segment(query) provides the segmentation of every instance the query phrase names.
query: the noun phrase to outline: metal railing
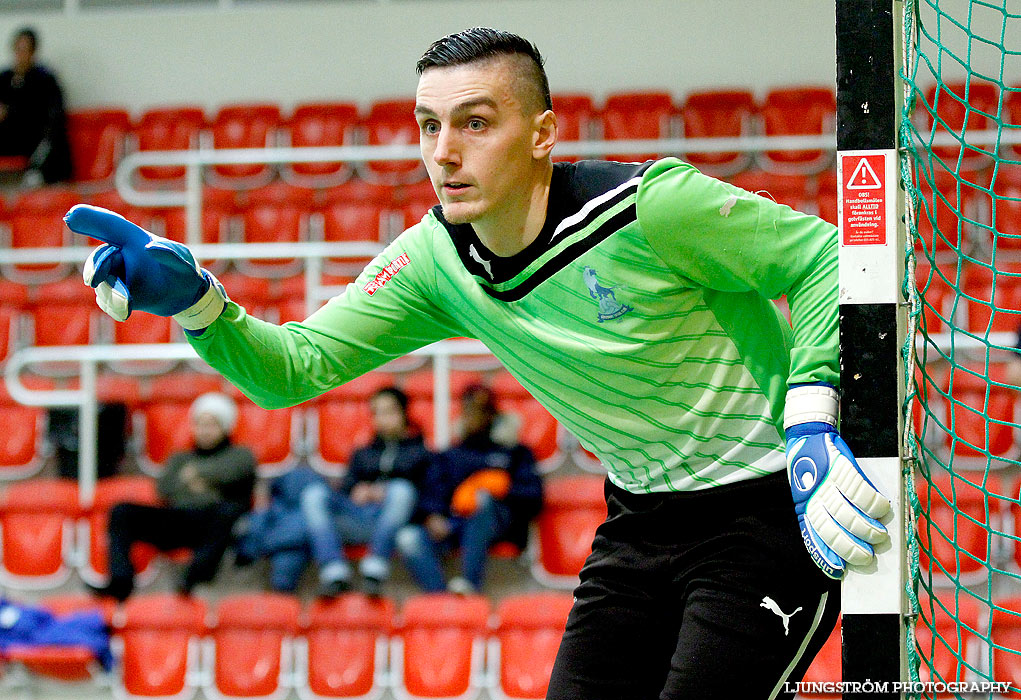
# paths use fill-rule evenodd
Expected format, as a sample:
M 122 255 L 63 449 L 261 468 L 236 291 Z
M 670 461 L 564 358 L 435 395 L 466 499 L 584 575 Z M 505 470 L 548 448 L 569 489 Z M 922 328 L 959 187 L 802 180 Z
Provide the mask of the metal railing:
M 97 378 L 100 364 L 120 361 L 149 362 L 195 360 L 199 357 L 188 343 L 166 343 L 162 344 L 136 344 L 47 347 L 27 347 L 17 350 L 7 361 L 4 372 L 7 389 L 13 399 L 25 405 L 52 407 L 60 406 L 77 407 L 79 416 L 79 438 L 78 473 L 80 502 L 86 506 L 92 503 L 97 478 L 98 432 L 98 411 Z M 491 355 L 489 349 L 478 340 L 457 339 L 438 342 L 411 353 L 432 358 L 434 384 L 434 438 L 437 448 L 449 446 L 451 437 L 450 412 L 450 377 L 452 356 Z M 36 364 L 71 363 L 78 365 L 79 389 L 36 389 L 27 387 L 22 381 L 22 372 Z

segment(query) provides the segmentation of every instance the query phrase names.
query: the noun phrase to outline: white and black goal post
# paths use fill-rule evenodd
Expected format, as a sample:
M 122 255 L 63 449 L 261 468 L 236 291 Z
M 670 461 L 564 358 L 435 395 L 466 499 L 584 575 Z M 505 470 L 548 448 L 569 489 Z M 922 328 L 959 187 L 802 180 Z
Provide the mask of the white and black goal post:
M 842 669 L 844 698 L 896 698 L 907 676 L 905 637 L 906 536 L 902 468 L 902 444 L 904 385 L 902 355 L 907 325 L 907 308 L 902 299 L 905 240 L 902 197 L 899 185 L 898 125 L 902 100 L 898 86 L 902 47 L 903 0 L 836 0 L 836 63 L 840 337 L 841 357 L 841 433 L 864 470 L 893 502 L 892 515 L 887 519 L 890 541 L 878 547 L 875 562 L 867 568 L 848 570 L 842 585 Z

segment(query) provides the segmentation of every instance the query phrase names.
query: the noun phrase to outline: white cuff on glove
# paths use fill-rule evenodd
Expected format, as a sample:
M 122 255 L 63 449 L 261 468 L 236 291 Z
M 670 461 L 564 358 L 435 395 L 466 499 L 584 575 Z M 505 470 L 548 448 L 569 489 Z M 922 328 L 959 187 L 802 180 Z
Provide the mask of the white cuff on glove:
M 211 281 L 208 289 L 198 301 L 188 308 L 176 314 L 171 317 L 186 330 L 201 330 L 212 324 L 222 312 L 226 304 L 226 298 L 221 291 L 218 283 Z
M 811 422 L 822 422 L 836 427 L 839 405 L 839 394 L 832 386 L 824 385 L 804 385 L 789 389 L 786 396 L 784 419 L 784 430 L 794 425 Z

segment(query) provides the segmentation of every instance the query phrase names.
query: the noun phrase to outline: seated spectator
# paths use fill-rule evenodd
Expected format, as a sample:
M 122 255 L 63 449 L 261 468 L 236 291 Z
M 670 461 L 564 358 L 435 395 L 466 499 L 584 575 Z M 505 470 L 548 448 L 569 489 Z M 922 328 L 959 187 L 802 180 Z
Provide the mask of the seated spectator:
M 38 40 L 36 32 L 29 28 L 22 28 L 15 33 L 12 41 L 13 65 L 0 74 L 0 156 L 22 156 L 28 158 L 28 170 L 37 172 L 46 183 L 65 181 L 71 178 L 71 162 L 66 123 L 66 117 L 62 92 L 56 77 L 52 72 L 35 62 Z
M 110 580 L 105 587 L 89 587 L 97 594 L 124 600 L 132 593 L 134 572 L 130 556 L 131 545 L 137 542 L 151 543 L 163 552 L 188 547 L 195 552 L 177 588 L 180 593 L 188 595 L 198 583 L 212 580 L 231 538 L 235 521 L 250 508 L 256 476 L 256 459 L 249 448 L 232 444 L 229 436 L 237 421 L 237 407 L 229 397 L 218 393 L 207 393 L 197 398 L 190 408 L 194 445 L 194 449 L 171 455 L 166 462 L 163 474 L 157 479 L 157 492 L 165 504 L 156 506 L 127 503 L 119 503 L 111 509 L 108 527 Z
M 468 387 L 462 398 L 463 439 L 460 444 L 438 455 L 424 487 L 420 504 L 421 523 L 404 528 L 397 536 L 398 547 L 416 581 L 426 591 L 449 590 L 460 593 L 480 592 L 483 587 L 489 548 L 498 541 L 509 541 L 522 548 L 527 544 L 529 524 L 542 508 L 542 484 L 535 467 L 535 458 L 529 449 L 517 442 L 515 429 L 509 433 L 501 427 L 492 392 L 484 386 Z M 440 560 L 441 554 L 460 547 L 462 576 L 454 577 L 446 587 Z
M 352 568 L 344 553 L 344 545 L 368 544 L 368 552 L 358 564 L 365 592 L 377 596 L 389 576 L 396 532 L 409 522 L 417 504 L 419 486 L 428 468 L 430 458 L 420 434 L 408 421 L 407 398 L 398 388 L 384 388 L 369 400 L 375 434 L 373 441 L 353 454 L 348 470 L 336 489 L 331 489 L 324 478 L 309 468 L 296 469 L 276 479 L 271 486 L 272 499 L 269 508 L 253 515 L 251 526 L 238 548 L 241 561 L 268 555 L 271 566 L 271 586 L 277 591 L 294 591 L 308 561 L 314 560 L 319 570 L 319 593 L 326 596 L 336 595 L 352 587 Z

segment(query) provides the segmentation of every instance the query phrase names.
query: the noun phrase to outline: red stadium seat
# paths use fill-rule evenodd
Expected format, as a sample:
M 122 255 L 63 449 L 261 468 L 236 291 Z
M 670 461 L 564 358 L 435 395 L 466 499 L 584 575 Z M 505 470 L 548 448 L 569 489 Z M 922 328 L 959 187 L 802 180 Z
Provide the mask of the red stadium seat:
M 87 510 L 84 518 L 79 524 L 79 540 L 86 549 L 82 564 L 79 568 L 79 575 L 85 581 L 94 585 L 104 585 L 109 574 L 108 561 L 108 544 L 107 527 L 111 509 L 119 503 L 127 502 L 145 505 L 155 505 L 159 502 L 154 480 L 144 476 L 114 476 L 101 479 L 97 482 L 92 505 Z M 132 546 L 131 557 L 136 573 L 152 575 L 148 568 L 156 556 L 156 549 L 149 544 L 137 543 Z
M 238 208 L 235 199 L 234 193 L 226 190 L 209 187 L 204 187 L 203 192 L 201 218 L 201 243 L 219 243 L 228 242 L 231 217 L 236 214 Z M 177 242 L 186 242 L 187 222 L 185 208 L 158 209 L 154 212 L 160 227 L 155 232 Z
M 94 651 L 88 647 L 77 645 L 62 645 L 39 647 L 34 646 L 22 647 L 8 647 L 3 654 L 7 661 L 20 664 L 31 674 L 52 678 L 66 682 L 80 682 L 92 680 L 98 675 L 98 660 Z M 83 594 L 69 594 L 61 596 L 50 596 L 39 602 L 41 606 L 58 616 L 95 611 L 99 612 L 108 625 L 111 624 L 114 611 L 114 603 L 110 599 L 99 601 L 91 596 Z
M 989 206 L 989 222 L 992 226 L 993 232 L 982 231 L 987 236 L 991 236 L 991 246 L 999 253 L 1006 253 L 1017 256 L 1021 253 L 1021 166 L 1002 162 L 997 169 L 995 176 L 990 183 L 991 199 Z M 1021 112 L 1017 115 L 1021 118 Z
M 532 568 L 533 577 L 541 583 L 559 588 L 574 587 L 577 583 L 577 576 L 589 554 L 596 529 L 606 518 L 606 506 L 603 492 L 605 478 L 594 475 L 580 475 L 548 479 L 545 486 L 544 506 L 537 520 L 538 554 Z
M 248 149 L 272 147 L 276 144 L 276 135 L 283 122 L 279 106 L 273 103 L 262 103 L 255 102 L 226 105 L 218 110 L 210 126 L 214 149 Z M 207 174 L 210 184 L 233 189 L 247 189 L 267 184 L 273 177 L 273 169 L 265 164 L 214 165 Z
M 43 422 L 46 410 L 37 406 L 28 406 L 15 402 L 7 392 L 6 385 L 0 384 L 0 425 L 5 426 L 0 436 L 0 479 L 17 479 L 32 475 L 42 469 L 43 461 L 39 456 Z
M 977 208 L 979 200 L 987 195 L 967 181 L 960 181 L 944 171 L 935 171 L 935 188 L 932 182 L 919 175 L 914 184 L 918 191 L 919 201 L 915 219 L 917 224 L 917 238 L 914 243 L 916 252 L 930 261 L 957 260 L 973 233 L 980 216 Z
M 811 185 L 806 176 L 777 173 L 756 169 L 752 169 L 734 175 L 728 178 L 729 182 L 749 192 L 754 193 L 799 211 L 809 211 L 814 205 L 813 199 L 810 195 Z
M 497 373 L 492 382 L 492 388 L 496 395 L 499 410 L 517 414 L 522 421 L 518 438 L 523 444 L 530 448 L 545 471 L 551 471 L 563 458 L 558 449 L 558 424 L 555 418 L 531 396 L 509 372 L 503 371 Z
M 33 327 L 33 344 L 39 346 L 88 345 L 94 334 L 93 324 L 96 310 L 95 295 L 91 289 L 82 284 L 80 280 L 69 279 L 41 285 L 33 289 L 28 309 Z
M 359 178 L 327 191 L 325 204 L 321 208 L 323 240 L 327 242 L 358 242 L 385 243 L 390 239 L 391 197 L 392 187 L 368 184 Z M 359 257 L 333 257 L 324 259 L 324 268 L 328 273 L 346 275 L 353 277 L 359 274 L 372 257 L 372 255 Z
M 751 135 L 754 127 L 753 121 L 757 108 L 754 96 L 748 90 L 708 90 L 689 93 L 680 109 L 683 125 L 683 136 L 688 139 L 700 138 L 737 138 Z M 745 169 L 750 165 L 752 158 L 749 152 L 689 152 L 684 155 L 686 160 L 704 172 L 718 177 L 730 175 Z
M 815 212 L 817 216 L 834 225 L 838 225 L 838 208 L 837 201 L 838 191 L 835 171 L 830 170 L 825 172 L 820 176 L 818 189 L 816 195 L 816 207 Z
M 599 120 L 599 113 L 590 95 L 579 93 L 557 93 L 552 96 L 553 110 L 557 116 L 558 134 L 558 142 L 583 142 L 592 140 Z M 557 149 L 554 149 L 554 161 L 576 162 L 581 157 L 575 156 L 557 156 Z
M 287 124 L 291 147 L 333 147 L 351 145 L 358 120 L 358 107 L 352 102 L 318 102 L 297 104 Z M 287 165 L 282 170 L 282 177 L 294 184 L 309 187 L 326 187 L 346 180 L 354 172 L 351 162 L 308 162 Z
M 373 437 L 372 418 L 367 402 L 359 400 L 355 401 L 328 399 L 316 402 L 312 415 L 315 421 L 316 450 L 313 454 L 312 466 L 325 474 L 340 475 L 348 463 L 352 454 L 356 449 L 369 443 Z
M 309 218 L 315 206 L 313 190 L 295 187 L 284 183 L 274 183 L 248 193 L 247 202 L 241 213 L 242 231 L 242 241 L 246 243 L 294 243 L 309 240 Z M 301 270 L 304 262 L 293 258 L 235 260 L 235 266 L 245 274 L 278 278 L 292 275 Z
M 983 489 L 964 478 L 934 478 L 931 486 L 921 481 L 916 485 L 921 506 L 916 527 L 920 552 L 920 569 L 924 578 L 928 570 L 941 586 L 947 578 L 966 584 L 973 580 L 984 580 L 989 566 L 993 565 L 989 548 L 990 530 L 1001 529 L 1003 503 L 998 480 L 991 477 L 986 481 L 985 489 L 990 495 L 983 494 Z
M 920 263 L 916 266 L 915 282 L 922 297 L 922 314 L 918 326 L 928 334 L 942 333 L 948 330 L 948 324 L 953 318 L 957 270 L 945 267 L 931 266 Z
M 490 611 L 490 601 L 481 595 L 416 594 L 407 598 L 403 606 L 400 625 L 392 639 L 391 658 L 392 687 L 408 698 L 473 698 L 484 685 L 484 649 Z
M 802 680 L 807 683 L 835 683 L 842 681 L 841 621 L 839 617 L 837 623 L 827 640 L 808 668 Z M 804 700 L 820 700 L 828 696 L 817 694 L 798 693 L 798 697 Z
M 994 601 L 998 607 L 992 613 L 990 640 L 994 646 L 993 657 L 993 665 L 991 677 L 1000 680 L 1012 679 L 1016 688 L 1021 681 L 1021 595 Z
M 179 151 L 195 149 L 198 145 L 201 132 L 206 126 L 206 119 L 203 108 L 197 105 L 183 105 L 151 108 L 145 111 L 134 125 L 131 132 L 135 139 L 137 150 L 141 152 L 150 151 Z M 142 181 L 162 183 L 181 181 L 185 178 L 185 166 L 146 166 L 138 169 L 138 175 Z
M 71 242 L 71 235 L 63 221 L 63 217 L 71 207 L 79 201 L 79 197 L 70 190 L 60 187 L 49 187 L 27 192 L 15 198 L 9 220 L 9 248 L 59 248 Z M 58 280 L 67 276 L 71 268 L 67 263 L 42 262 L 38 263 L 21 263 L 2 266 L 4 276 L 13 281 L 32 284 Z M 91 240 L 80 236 L 74 242 L 79 245 L 89 245 Z
M 24 285 L 6 280 L 0 280 L 0 363 L 3 363 L 12 352 L 23 344 L 23 340 L 21 332 L 24 313 L 28 297 L 28 288 Z
M 1001 332 L 1015 334 L 1021 322 L 1021 267 L 1017 264 L 997 263 L 996 271 L 981 264 L 970 264 L 964 271 L 962 288 L 967 316 L 967 330 L 971 333 L 984 338 L 989 333 Z
M 73 169 L 72 178 L 79 188 L 106 189 L 112 182 L 117 165 L 124 154 L 126 136 L 130 129 L 130 118 L 127 110 L 116 108 L 97 108 L 72 111 L 67 115 L 67 128 Z
M 926 595 L 919 595 L 920 614 L 915 626 L 916 647 L 922 659 L 918 672 L 921 682 L 974 680 L 968 667 L 975 668 L 979 651 L 981 618 L 989 619 L 987 614 L 967 590 L 958 593 L 948 592 L 932 598 Z M 951 693 L 939 697 L 954 697 Z
M 834 136 L 836 104 L 833 88 L 811 87 L 790 87 L 770 91 L 766 96 L 760 109 L 765 136 L 810 136 L 819 135 Z M 783 151 L 774 150 L 762 152 L 760 159 L 763 167 L 775 172 L 791 174 L 813 174 L 825 170 L 833 162 L 833 152 L 821 150 Z
M 385 598 L 370 598 L 360 594 L 347 594 L 331 599 L 321 599 L 312 603 L 307 612 L 304 639 L 298 646 L 297 677 L 300 683 L 308 683 L 298 692 L 302 697 L 321 698 L 367 698 L 376 696 L 384 689 L 388 637 L 393 628 L 395 612 L 393 602 Z
M 489 680 L 487 684 L 491 694 L 495 693 L 506 698 L 545 698 L 553 665 L 574 598 L 568 593 L 545 592 L 514 595 L 503 599 L 496 608 L 497 627 L 489 652 Z
M 0 540 L 2 544 L 2 567 L 0 571 L 0 583 L 8 587 L 22 589 L 56 588 L 68 580 L 71 570 L 69 563 L 73 560 L 74 522 L 80 512 L 77 483 L 71 480 L 38 478 L 8 484 L 0 502 Z
M 228 697 L 277 697 L 287 693 L 291 684 L 293 641 L 299 630 L 300 605 L 297 599 L 288 595 L 272 593 L 234 594 L 222 599 L 217 607 L 215 625 L 212 630 L 211 646 L 213 659 L 204 690 Z
M 238 420 L 231 439 L 237 444 L 245 445 L 251 448 L 258 463 L 259 475 L 265 477 L 277 475 L 294 466 L 295 460 L 294 448 L 300 438 L 299 411 L 292 407 L 269 410 L 260 407 L 236 391 L 232 391 L 238 410 Z
M 1002 365 L 984 365 L 969 364 L 954 367 L 942 389 L 946 401 L 949 431 L 947 447 L 959 468 L 968 466 L 970 461 L 983 470 L 989 460 L 989 466 L 1002 466 L 997 458 L 1014 459 L 1016 452 L 1014 436 L 1016 390 L 1006 386 L 1006 367 Z
M 999 113 L 999 88 L 995 85 L 975 80 L 968 83 L 956 81 L 944 82 L 932 86 L 925 91 L 924 102 L 920 101 L 917 106 L 925 127 L 937 135 L 952 135 L 959 142 L 953 146 L 934 145 L 931 149 L 932 157 L 940 159 L 948 170 L 962 173 L 978 171 L 992 164 L 995 153 L 995 146 L 968 146 L 967 131 L 978 131 L 997 128 L 993 120 Z
M 158 594 L 135 594 L 124 603 L 122 621 L 117 625 L 116 632 L 123 645 L 120 673 L 116 674 L 120 686 L 118 690 L 130 698 L 154 697 L 190 699 L 196 692 L 200 683 L 200 640 L 206 629 L 205 623 L 206 611 L 204 602 L 198 598 L 162 593 Z
M 394 236 L 420 222 L 427 213 L 439 203 L 434 188 L 429 180 L 420 183 L 394 189 L 394 207 L 401 222 L 396 230 L 389 232 Z
M 417 146 L 419 142 L 419 129 L 414 114 L 415 100 L 411 98 L 397 98 L 399 99 L 378 100 L 372 103 L 370 110 L 363 123 L 368 145 L 400 145 Z M 366 180 L 388 184 L 400 184 L 420 181 L 426 178 L 426 171 L 419 158 L 410 160 L 392 161 L 370 161 L 361 165 L 359 171 Z
M 668 92 L 650 91 L 614 93 L 607 97 L 601 115 L 603 138 L 607 140 L 656 139 L 669 138 L 672 133 L 672 121 L 677 113 L 672 97 Z M 627 162 L 638 162 L 662 157 L 662 153 L 621 153 L 604 156 L 608 160 L 615 160 Z

